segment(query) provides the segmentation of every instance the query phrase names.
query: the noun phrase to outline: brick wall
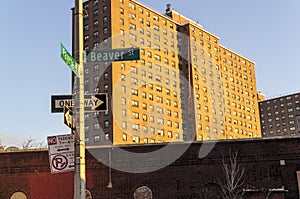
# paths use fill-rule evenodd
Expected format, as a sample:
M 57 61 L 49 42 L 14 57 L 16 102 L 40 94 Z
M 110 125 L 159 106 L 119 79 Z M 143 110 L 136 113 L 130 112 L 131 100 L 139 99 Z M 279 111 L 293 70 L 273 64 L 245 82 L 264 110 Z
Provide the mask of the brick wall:
M 243 188 L 250 191 L 245 194 L 245 198 L 254 199 L 264 198 L 272 189 L 271 199 L 295 199 L 299 196 L 297 177 L 297 171 L 300 171 L 300 138 L 287 139 L 277 139 L 218 142 L 210 153 L 203 159 L 198 159 L 198 153 L 203 143 L 193 143 L 180 158 L 168 166 L 158 170 L 146 173 L 131 173 L 123 172 L 113 169 L 111 171 L 112 188 L 108 188 L 109 178 L 109 168 L 100 162 L 107 163 L 109 148 L 91 149 L 86 152 L 87 176 L 87 188 L 95 199 L 125 199 L 132 198 L 137 187 L 146 186 L 150 188 L 154 198 L 161 199 L 220 198 L 220 188 L 217 182 L 225 178 L 222 169 L 222 159 L 228 160 L 228 151 L 238 151 L 238 163 L 245 169 Z M 42 199 L 73 198 L 73 173 L 50 174 L 48 158 L 48 153 L 45 149 L 40 151 L 29 151 L 0 153 L 0 198 L 8 199 L 14 191 L 23 191 L 31 199 Z M 122 169 L 131 169 L 138 172 L 141 168 L 151 169 L 160 164 L 159 158 L 154 156 L 149 158 L 145 155 L 138 159 L 132 152 L 127 156 L 122 155 L 116 147 L 111 152 L 111 165 L 118 165 Z M 137 153 L 143 153 L 160 149 L 163 145 L 152 145 L 148 146 L 137 146 L 123 147 L 122 149 Z M 171 148 L 174 153 L 184 144 L 172 144 Z M 167 154 L 163 154 L 160 158 L 167 159 L 171 157 Z

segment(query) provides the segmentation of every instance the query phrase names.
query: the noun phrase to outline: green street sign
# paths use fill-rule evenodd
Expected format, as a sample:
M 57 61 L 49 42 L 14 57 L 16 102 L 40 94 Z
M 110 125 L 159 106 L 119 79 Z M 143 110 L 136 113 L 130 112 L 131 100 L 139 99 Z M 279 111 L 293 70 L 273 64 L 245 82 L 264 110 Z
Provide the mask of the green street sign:
M 89 50 L 85 51 L 85 58 L 84 62 L 86 63 L 95 62 L 109 62 L 122 61 L 135 60 L 139 60 L 140 58 L 140 49 L 138 48 L 121 48 L 121 49 L 101 50 Z
M 76 61 L 67 50 L 62 44 L 61 42 L 60 46 L 61 50 L 61 57 L 65 63 L 66 63 L 76 76 L 78 76 L 78 65 Z

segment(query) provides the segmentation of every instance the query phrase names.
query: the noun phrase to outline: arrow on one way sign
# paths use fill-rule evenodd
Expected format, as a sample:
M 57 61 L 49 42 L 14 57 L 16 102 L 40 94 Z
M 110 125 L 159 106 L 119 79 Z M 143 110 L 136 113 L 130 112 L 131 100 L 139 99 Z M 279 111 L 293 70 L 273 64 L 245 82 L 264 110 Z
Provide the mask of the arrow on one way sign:
M 94 110 L 99 106 L 103 104 L 104 103 L 100 98 L 99 100 L 96 96 L 92 96 L 91 102 L 92 100 L 92 104 L 91 108 Z
M 64 109 L 64 122 L 69 128 L 73 129 L 73 113 L 71 109 L 71 108 L 65 106 Z

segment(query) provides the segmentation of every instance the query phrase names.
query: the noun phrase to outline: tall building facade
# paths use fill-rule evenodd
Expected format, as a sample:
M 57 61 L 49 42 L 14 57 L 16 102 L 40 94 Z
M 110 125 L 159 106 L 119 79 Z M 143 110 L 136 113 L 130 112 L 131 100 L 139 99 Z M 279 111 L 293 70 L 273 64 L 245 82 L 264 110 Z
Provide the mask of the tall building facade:
M 267 99 L 259 102 L 260 113 L 260 117 L 262 132 L 262 137 L 286 136 L 300 136 L 300 93 L 296 91 L 296 93 L 285 95 L 279 97 Z
M 91 145 L 99 143 L 128 144 L 171 142 L 180 142 L 188 140 L 205 140 L 251 138 L 261 137 L 260 121 L 258 110 L 258 104 L 254 63 L 250 60 L 221 45 L 217 36 L 204 29 L 201 25 L 183 16 L 172 9 L 170 5 L 167 6 L 166 13 L 162 14 L 135 0 L 91 0 L 84 2 L 84 50 L 105 50 L 123 48 L 140 48 L 140 60 L 111 62 L 86 63 L 84 71 L 85 75 L 85 93 L 108 93 L 109 105 L 108 111 L 101 113 L 85 113 L 85 121 L 86 143 Z

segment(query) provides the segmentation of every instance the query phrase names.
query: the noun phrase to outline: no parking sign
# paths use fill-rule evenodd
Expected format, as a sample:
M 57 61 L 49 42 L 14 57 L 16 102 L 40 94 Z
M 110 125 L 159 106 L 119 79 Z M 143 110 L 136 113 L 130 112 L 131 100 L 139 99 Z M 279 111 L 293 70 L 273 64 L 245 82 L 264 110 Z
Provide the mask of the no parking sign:
M 74 157 L 74 135 L 70 134 L 66 134 L 68 135 L 49 136 L 47 137 L 48 145 L 49 162 L 50 164 L 51 173 L 58 173 L 65 172 L 74 171 L 75 166 Z

